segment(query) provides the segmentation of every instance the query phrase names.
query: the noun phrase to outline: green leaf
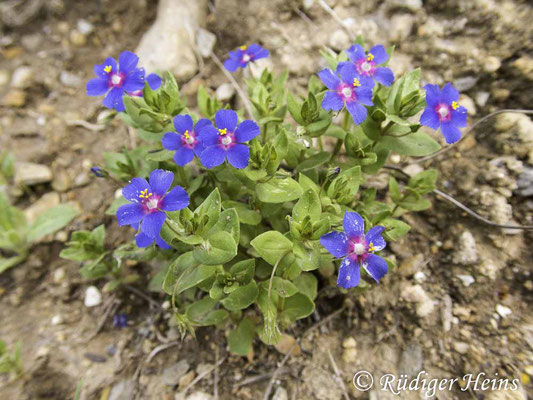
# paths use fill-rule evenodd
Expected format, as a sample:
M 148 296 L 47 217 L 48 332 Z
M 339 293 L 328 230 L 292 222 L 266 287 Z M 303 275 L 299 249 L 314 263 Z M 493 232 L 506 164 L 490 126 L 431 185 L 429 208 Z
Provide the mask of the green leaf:
M 286 254 L 292 250 L 293 244 L 290 240 L 278 231 L 268 231 L 258 236 L 250 242 L 253 247 L 265 261 L 272 265 L 274 265 Z
M 245 204 L 240 202 L 229 200 L 227 200 L 222 202 L 224 209 L 234 208 L 237 212 L 240 222 L 244 224 L 251 225 L 258 225 L 261 221 L 261 215 L 258 211 L 252 210 Z
M 243 318 L 240 322 L 237 328 L 228 333 L 227 338 L 230 351 L 235 354 L 243 356 L 246 356 L 251 352 L 253 339 L 255 332 L 255 328 L 254 324 L 251 319 L 247 318 Z
M 438 173 L 436 169 L 429 169 L 419 173 L 415 175 L 410 178 L 408 186 L 411 188 L 416 189 L 417 192 L 421 194 L 426 194 L 432 191 L 436 188 L 436 182 Z
M 304 318 L 308 316 L 314 311 L 315 307 L 314 303 L 306 294 L 298 293 L 293 296 L 285 299 L 285 304 L 283 309 L 279 316 L 280 321 L 284 326 L 288 326 L 297 320 Z
M 64 227 L 80 213 L 69 205 L 60 205 L 46 211 L 40 216 L 37 219 L 31 226 L 28 233 L 28 241 L 33 242 Z
M 413 156 L 426 156 L 431 154 L 440 149 L 440 145 L 435 140 L 425 133 L 421 131 L 418 131 L 402 137 L 383 136 L 380 142 L 380 146 L 387 149 L 402 155 Z
M 198 263 L 194 257 L 192 251 L 182 254 L 173 261 L 170 265 L 168 269 L 167 273 L 163 282 L 163 290 L 168 294 L 172 294 L 177 278 L 186 270 L 190 268 L 198 265 Z
M 240 235 L 240 229 L 239 218 L 237 212 L 234 208 L 230 208 L 220 213 L 219 218 L 215 225 L 213 225 L 207 235 L 212 235 L 218 232 L 223 231 L 230 233 L 234 239 L 235 243 L 239 243 Z
M 397 180 L 392 176 L 390 176 L 389 179 L 389 190 L 390 196 L 393 202 L 396 203 L 401 199 L 401 194 Z
M 237 255 L 237 244 L 230 233 L 223 231 L 222 231 L 211 234 L 199 247 L 195 248 L 193 252 L 194 256 L 200 263 L 210 265 L 223 264 L 230 261 Z
M 232 311 L 237 311 L 249 307 L 256 299 L 258 295 L 259 291 L 256 282 L 252 280 L 248 285 L 242 286 L 239 287 L 230 293 L 229 296 L 222 300 L 221 303 L 227 310 Z
M 227 311 L 221 309 L 217 310 L 213 310 L 216 304 L 216 301 L 207 296 L 199 300 L 188 306 L 186 310 L 186 314 L 189 320 L 194 324 L 198 326 L 205 326 L 216 325 L 224 321 L 228 316 Z
M 146 156 L 147 161 L 148 160 L 155 161 L 159 162 L 169 160 L 173 158 L 174 152 L 164 149 L 153 152 L 149 152 Z
M 329 152 L 320 152 L 310 157 L 298 165 L 295 170 L 297 172 L 307 171 L 308 170 L 313 169 L 328 162 L 330 159 L 332 154 Z
M 291 178 L 287 178 L 283 179 L 279 178 L 274 178 L 265 183 L 258 183 L 256 187 L 256 192 L 260 201 L 268 203 L 281 203 L 294 200 L 298 198 L 302 195 L 303 191 L 299 184 Z
M 278 295 L 283 298 L 290 297 L 294 295 L 298 292 L 298 288 L 291 282 L 278 276 L 274 276 L 272 279 L 272 292 Z M 270 284 L 268 280 L 261 283 L 261 284 L 267 291 Z
M 309 214 L 311 222 L 315 222 L 320 218 L 322 210 L 321 207 L 321 203 L 317 193 L 311 189 L 308 189 L 294 206 L 292 214 L 294 220 L 301 223 L 305 217 Z
M 221 198 L 220 193 L 218 188 L 215 188 L 203 202 L 195 209 L 194 213 L 201 216 L 206 215 L 209 217 L 209 223 L 207 227 L 208 229 L 215 224 L 218 220 L 221 210 Z
M 201 265 L 195 266 L 193 265 L 187 269 L 180 275 L 176 281 L 173 291 L 176 296 L 186 290 L 196 286 L 208 279 L 214 275 L 217 268 L 217 266 L 213 265 Z
M 384 236 L 387 241 L 393 241 L 397 240 L 402 237 L 410 230 L 410 226 L 402 221 L 396 219 L 388 218 L 383 220 L 380 224 L 386 227 L 386 231 L 384 232 Z
M 312 300 L 316 298 L 317 294 L 317 290 L 318 284 L 317 278 L 311 273 L 304 272 L 297 277 L 294 281 L 294 283 L 300 293 L 304 294 Z

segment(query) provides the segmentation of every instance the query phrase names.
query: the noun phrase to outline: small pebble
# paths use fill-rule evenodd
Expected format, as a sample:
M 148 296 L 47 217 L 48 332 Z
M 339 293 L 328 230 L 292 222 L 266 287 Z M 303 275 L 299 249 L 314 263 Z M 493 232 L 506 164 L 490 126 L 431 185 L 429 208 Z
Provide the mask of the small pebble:
M 102 297 L 101 293 L 98 288 L 95 287 L 95 286 L 91 286 L 86 289 L 85 295 L 84 304 L 87 307 L 94 307 L 100 305 L 102 301 Z

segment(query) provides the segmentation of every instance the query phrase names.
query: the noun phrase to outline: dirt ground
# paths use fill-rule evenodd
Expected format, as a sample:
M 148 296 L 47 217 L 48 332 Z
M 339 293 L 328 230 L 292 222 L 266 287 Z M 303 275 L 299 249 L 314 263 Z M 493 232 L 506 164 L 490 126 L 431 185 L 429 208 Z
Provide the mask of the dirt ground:
M 426 372 L 433 378 L 457 378 L 482 372 L 520 381 L 519 391 L 461 391 L 459 384 L 451 391 L 438 392 L 438 399 L 526 399 L 533 389 L 533 331 L 532 296 L 533 292 L 531 231 L 506 231 L 485 225 L 436 197 L 430 210 L 404 217 L 413 227 L 407 237 L 387 249 L 399 266 L 378 286 L 364 294 L 343 294 L 322 284 L 315 313 L 285 333 L 301 340 L 297 355 L 289 357 L 271 382 L 272 375 L 284 358 L 283 349 L 269 348 L 257 341 L 249 359 L 229 355 L 223 334 L 210 328 L 199 328 L 196 341 L 189 337 L 181 342 L 175 329 L 166 325 L 171 313 L 162 307 L 166 296 L 145 287 L 158 266 L 131 265 L 143 278 L 135 292 L 128 289 L 105 295 L 100 306 L 88 309 L 83 303 L 86 288 L 93 283 L 101 289 L 105 282 L 86 282 L 80 277 L 78 264 L 57 257 L 71 231 L 106 224 L 108 246 L 130 241 L 130 232 L 118 228 L 115 218 L 103 215 L 119 186 L 90 175 L 89 167 L 102 161 L 102 153 L 134 144 L 126 126 L 118 118 L 100 132 L 81 126 L 74 121 L 95 123 L 102 110 L 99 99 L 86 97 L 84 87 L 95 63 L 135 47 L 156 16 L 156 3 L 148 0 L 52 0 L 20 27 L 3 20 L 0 50 L 0 149 L 9 151 L 18 162 L 31 162 L 48 166 L 54 175 L 52 181 L 23 190 L 9 188 L 19 207 L 26 208 L 46 194 L 57 193 L 61 201 L 76 201 L 84 213 L 64 231 L 33 248 L 28 261 L 0 275 L 0 338 L 12 347 L 18 339 L 23 343 L 24 376 L 14 382 L 0 376 L 0 399 L 72 399 L 78 382 L 82 381 L 82 399 L 212 399 L 216 390 L 219 399 L 260 399 L 272 382 L 272 398 L 334 400 L 352 398 L 389 399 L 394 395 L 375 388 L 365 393 L 354 388 L 351 377 L 362 369 L 375 375 Z M 460 102 L 469 108 L 470 123 L 497 109 L 529 109 L 533 103 L 532 8 L 528 1 L 394 0 L 330 0 L 326 1 L 351 30 L 373 44 L 397 45 L 390 65 L 398 76 L 410 68 L 422 67 L 424 81 L 439 84 L 452 80 L 464 95 Z M 439 187 L 490 219 L 500 223 L 532 224 L 533 122 L 523 114 L 503 114 L 483 124 L 456 149 L 424 164 L 439 169 Z M 217 35 L 216 53 L 220 58 L 240 43 L 260 42 L 270 50 L 274 70 L 290 69 L 290 87 L 299 91 L 324 64 L 318 52 L 324 45 L 341 50 L 351 43 L 337 22 L 318 5 L 294 0 L 218 0 L 210 3 L 207 28 Z M 214 91 L 227 79 L 208 59 L 201 75 L 181 84 L 191 107 L 195 104 L 195 89 L 202 83 Z M 121 329 L 112 326 L 112 314 L 117 311 L 129 315 L 129 325 Z M 27 80 L 14 86 L 13 79 L 21 67 L 29 72 Z M 402 159 L 391 161 L 414 172 L 421 166 Z M 421 392 L 402 392 L 400 398 L 423 398 Z M 90 22 L 95 29 L 85 35 L 79 21 Z M 379 176 L 369 183 L 382 188 L 386 181 Z

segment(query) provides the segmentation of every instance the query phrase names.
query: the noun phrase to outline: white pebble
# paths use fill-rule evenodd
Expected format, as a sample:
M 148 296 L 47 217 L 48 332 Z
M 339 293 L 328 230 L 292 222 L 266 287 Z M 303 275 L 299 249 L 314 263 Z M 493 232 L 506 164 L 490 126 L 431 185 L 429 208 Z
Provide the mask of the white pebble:
M 98 288 L 95 287 L 95 286 L 91 286 L 86 289 L 85 295 L 84 304 L 87 307 L 94 307 L 99 305 L 102 301 L 102 297 L 101 293 Z
M 505 306 L 498 304 L 496 307 L 496 311 L 502 318 L 506 318 L 508 316 L 512 314 L 512 310 L 509 308 Z
M 64 321 L 61 315 L 57 314 L 59 315 L 54 315 L 51 320 L 51 324 L 55 326 L 55 325 L 59 325 L 63 323 Z
M 457 275 L 457 278 L 459 278 L 465 287 L 469 287 L 471 284 L 475 282 L 475 279 L 470 275 Z

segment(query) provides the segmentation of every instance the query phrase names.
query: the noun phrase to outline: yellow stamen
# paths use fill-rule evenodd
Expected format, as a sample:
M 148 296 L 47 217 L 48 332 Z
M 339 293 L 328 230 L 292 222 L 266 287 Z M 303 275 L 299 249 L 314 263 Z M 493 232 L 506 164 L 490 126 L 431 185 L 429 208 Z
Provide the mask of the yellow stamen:
M 374 59 L 374 55 L 370 53 L 367 55 L 367 61 L 372 61 Z
M 104 67 L 104 71 L 107 73 L 109 73 L 111 71 L 112 67 L 111 65 L 108 65 Z
M 246 45 L 243 45 L 239 47 L 239 49 L 244 51 L 245 49 L 246 51 L 247 47 Z
M 372 242 L 369 244 L 368 251 L 370 252 L 374 252 L 375 250 L 373 243 Z
M 353 85 L 354 87 L 358 87 L 362 85 L 361 84 L 360 81 L 356 78 L 354 78 Z
M 186 130 L 184 134 L 183 134 L 187 140 L 190 139 L 189 131 L 187 129 L 187 132 Z
M 143 199 L 147 199 L 151 197 L 154 194 L 152 193 L 148 193 L 148 189 L 145 189 L 144 191 L 143 189 L 139 195 L 139 198 Z
M 227 134 L 227 128 L 223 128 L 225 129 L 218 129 L 220 135 L 223 136 Z
M 454 102 L 453 100 L 452 105 L 453 110 L 457 110 L 459 106 L 459 105 L 455 100 Z

